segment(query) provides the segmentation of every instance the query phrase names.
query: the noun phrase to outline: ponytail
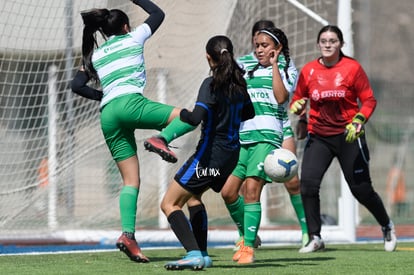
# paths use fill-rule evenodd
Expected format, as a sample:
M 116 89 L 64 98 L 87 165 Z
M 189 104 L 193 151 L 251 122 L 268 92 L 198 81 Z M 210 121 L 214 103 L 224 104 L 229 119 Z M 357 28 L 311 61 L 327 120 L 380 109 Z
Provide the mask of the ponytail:
M 96 32 L 99 31 L 105 41 L 110 36 L 123 34 L 123 27 L 126 23 L 129 28 L 129 20 L 127 15 L 123 11 L 116 9 L 111 10 L 105 9 L 93 9 L 81 12 L 81 16 L 84 23 L 82 42 L 82 62 L 86 72 L 90 79 L 98 81 L 97 73 L 92 64 L 92 55 L 94 50 L 98 45 L 96 37 Z
M 242 91 L 246 91 L 247 85 L 243 76 L 244 72 L 237 63 L 234 58 L 233 47 L 231 40 L 225 36 L 218 35 L 211 38 L 208 42 L 206 46 L 206 50 L 216 65 L 212 70 L 213 80 L 211 84 L 211 87 L 214 92 L 221 91 L 229 97 L 234 93 L 237 93 Z

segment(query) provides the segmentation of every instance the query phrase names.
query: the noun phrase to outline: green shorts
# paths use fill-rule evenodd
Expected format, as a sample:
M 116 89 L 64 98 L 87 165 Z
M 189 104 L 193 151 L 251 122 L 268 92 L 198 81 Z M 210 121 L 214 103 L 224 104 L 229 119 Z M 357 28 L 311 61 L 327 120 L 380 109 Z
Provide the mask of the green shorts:
M 265 174 L 264 167 L 264 160 L 268 153 L 272 150 L 278 148 L 274 145 L 266 142 L 257 143 L 242 145 L 240 150 L 239 159 L 236 167 L 231 174 L 245 180 L 246 177 L 258 177 L 264 180 L 269 183 L 273 181 Z
M 141 94 L 128 94 L 114 99 L 104 106 L 101 112 L 101 126 L 105 140 L 114 160 L 118 162 L 126 159 L 136 154 L 137 150 L 134 133 L 135 129 L 153 129 L 160 130 L 166 126 L 169 117 L 174 107 L 172 106 L 152 101 L 148 99 Z

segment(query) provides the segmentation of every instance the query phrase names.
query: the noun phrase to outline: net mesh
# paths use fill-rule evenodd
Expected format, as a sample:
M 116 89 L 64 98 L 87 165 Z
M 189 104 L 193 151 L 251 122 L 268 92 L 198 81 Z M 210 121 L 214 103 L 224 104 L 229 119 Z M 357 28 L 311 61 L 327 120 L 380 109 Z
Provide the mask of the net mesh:
M 119 173 L 106 147 L 100 130 L 98 102 L 87 100 L 71 93 L 69 83 L 80 63 L 82 25 L 80 11 L 96 7 L 118 8 L 127 12 L 134 27 L 146 19 L 146 13 L 128 1 L 25 1 L 11 0 L 1 7 L 2 39 L 0 43 L 1 70 L 0 133 L 2 143 L 0 157 L 1 165 L 1 203 L 0 230 L 32 229 L 49 230 L 51 218 L 56 220 L 56 229 L 119 229 L 119 217 L 118 200 L 121 183 Z M 164 23 L 146 45 L 145 52 L 148 75 L 148 84 L 144 94 L 150 98 L 176 106 L 191 108 L 201 82 L 209 73 L 204 51 L 206 41 L 214 34 L 226 34 L 233 40 L 237 56 L 251 51 L 250 30 L 256 20 L 266 18 L 272 20 L 288 34 L 294 60 L 298 66 L 315 55 L 314 36 L 320 25 L 284 1 L 262 1 L 180 1 L 159 3 L 167 15 Z M 138 204 L 137 226 L 145 228 L 159 227 L 160 223 L 159 198 L 178 166 L 164 163 L 155 155 L 143 151 L 143 140 L 157 132 L 138 129 L 136 136 L 141 167 L 142 184 Z M 231 224 L 220 196 L 209 191 L 204 198 L 207 205 L 211 225 Z M 268 188 L 270 214 L 275 218 L 279 215 L 292 218 L 292 213 L 284 211 L 285 193 L 279 185 L 273 185 Z M 53 139 L 50 139 L 50 111 L 48 107 L 49 69 L 51 65 L 56 65 L 56 102 L 53 108 L 56 112 L 56 124 Z M 193 152 L 198 130 L 173 142 L 181 161 Z M 51 143 L 55 143 L 57 154 L 54 166 L 55 190 L 51 195 L 50 154 Z M 307 1 L 306 5 L 322 15 L 328 1 Z
M 148 15 L 127 0 L 55 1 L 51 0 L 35 1 L 7 0 L 0 8 L 0 134 L 0 232 L 2 236 L 11 236 L 14 231 L 28 231 L 45 232 L 76 229 L 120 230 L 118 199 L 122 180 L 104 142 L 99 123 L 99 103 L 74 95 L 69 88 L 69 83 L 80 64 L 82 27 L 80 11 L 96 7 L 116 8 L 126 11 L 133 27 L 142 23 Z M 251 51 L 251 28 L 254 22 L 260 19 L 270 19 L 287 34 L 292 57 L 299 69 L 307 62 L 318 55 L 315 43 L 316 34 L 322 25 L 284 0 L 179 1 L 155 1 L 166 13 L 165 21 L 151 39 L 146 43 L 145 52 L 148 81 L 144 94 L 149 98 L 176 106 L 192 108 L 201 81 L 210 73 L 205 57 L 205 44 L 212 35 L 225 34 L 232 39 L 237 56 Z M 138 205 L 137 226 L 145 229 L 165 227 L 165 218 L 160 214 L 159 207 L 160 197 L 179 166 L 193 151 L 199 134 L 197 130 L 173 142 L 179 159 L 178 164 L 172 165 L 161 161 L 157 155 L 145 152 L 142 145 L 144 140 L 157 132 L 148 130 L 136 130 L 142 182 Z M 284 185 L 270 184 L 264 189 L 267 194 L 265 217 L 273 224 L 283 223 L 298 225 Z M 204 197 L 211 226 L 232 225 L 220 195 L 209 190 Z M 301 2 L 321 17 L 332 22 L 336 21 L 336 1 L 326 0 L 306 0 Z M 49 98 L 50 86 L 50 69 L 52 65 L 56 66 L 56 102 L 52 108 L 56 113 L 55 128 L 51 139 Z M 329 187 L 325 191 L 328 195 L 323 207 L 327 213 L 336 216 L 338 211 L 334 195 L 338 193 L 337 188 Z M 333 167 L 327 177 L 327 181 L 338 182 L 339 168 Z M 51 164 L 50 155 L 51 142 L 56 146 L 56 158 Z M 303 144 L 298 142 L 299 160 Z

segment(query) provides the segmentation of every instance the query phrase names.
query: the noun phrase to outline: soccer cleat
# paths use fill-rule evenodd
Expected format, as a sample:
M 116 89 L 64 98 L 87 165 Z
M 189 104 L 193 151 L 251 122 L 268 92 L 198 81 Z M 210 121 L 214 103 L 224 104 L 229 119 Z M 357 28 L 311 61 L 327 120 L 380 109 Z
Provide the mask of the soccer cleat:
M 144 145 L 145 149 L 151 152 L 153 152 L 161 156 L 163 160 L 173 163 L 177 162 L 177 158 L 174 152 L 172 151 L 168 148 L 168 144 L 166 142 L 162 137 L 154 136 L 144 141 Z
M 209 268 L 213 266 L 213 262 L 210 256 L 206 255 L 208 256 L 203 256 L 204 262 L 204 268 Z
M 232 260 L 236 262 L 240 259 L 242 252 L 242 251 L 244 247 L 244 242 L 239 245 L 239 249 L 235 252 L 232 258 Z
M 307 246 L 305 245 L 309 243 L 309 237 L 308 233 L 303 233 L 302 236 L 302 247 L 303 247 Z
M 239 263 L 237 264 L 249 264 L 254 263 L 255 259 L 254 254 L 254 248 L 252 247 L 247 246 L 243 246 L 241 250 L 240 256 L 237 262 Z
M 208 254 L 207 251 L 201 251 L 202 257 L 203 255 L 204 263 L 204 268 L 208 268 L 213 266 L 213 262 L 211 258 Z
M 389 225 L 384 227 L 382 227 L 382 229 L 384 240 L 384 247 L 385 251 L 390 252 L 395 251 L 397 245 L 397 241 L 394 224 L 392 223 L 394 222 L 390 221 Z
M 173 261 L 169 262 L 163 266 L 168 270 L 181 270 L 185 269 L 198 270 L 202 270 L 205 264 L 204 262 L 204 258 L 201 253 L 201 252 L 197 250 L 193 250 L 193 251 L 188 252 L 185 257 L 177 261 Z
M 116 246 L 130 258 L 130 260 L 137 262 L 147 263 L 150 261 L 149 260 L 146 256 L 142 254 L 141 250 L 138 245 L 136 241 L 136 240 L 128 238 L 125 234 L 122 234 L 118 239 L 116 243 Z
M 322 251 L 326 248 L 325 247 L 323 240 L 320 237 L 316 236 L 312 236 L 311 240 L 310 240 L 306 246 L 302 247 L 299 251 L 299 253 L 309 253 L 318 251 Z
M 237 251 L 241 249 L 241 248 L 244 244 L 244 238 L 245 237 L 241 236 L 236 240 L 235 245 L 235 247 L 234 247 L 233 251 Z
M 242 246 L 244 245 L 244 237 L 242 236 L 235 242 L 235 246 L 233 250 L 234 251 L 238 251 L 241 247 Z M 254 245 L 253 247 L 256 248 L 260 247 L 262 243 L 261 244 L 261 239 L 259 235 L 257 235 L 255 240 Z

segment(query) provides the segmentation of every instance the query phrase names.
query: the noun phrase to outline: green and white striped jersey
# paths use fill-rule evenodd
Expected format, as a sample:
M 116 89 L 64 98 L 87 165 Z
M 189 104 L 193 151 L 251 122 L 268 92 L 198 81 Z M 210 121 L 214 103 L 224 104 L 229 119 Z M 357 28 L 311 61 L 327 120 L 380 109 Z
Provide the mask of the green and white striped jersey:
M 272 86 L 272 66 L 265 68 L 261 66 L 254 72 L 254 75 L 251 79 L 248 74 L 258 63 L 253 52 L 238 59 L 239 63 L 246 72 L 245 77 L 248 87 L 248 91 L 255 110 L 255 118 L 242 122 L 240 129 L 240 140 L 241 144 L 250 144 L 260 142 L 268 142 L 280 148 L 283 141 L 283 128 L 290 126 L 290 122 L 287 111 L 289 102 L 288 101 L 281 105 L 278 104 L 274 96 Z M 278 63 L 279 71 L 284 84 L 289 94 L 289 98 L 291 98 L 297 83 L 298 72 L 293 62 L 290 61 L 288 69 L 289 78 L 287 78 L 284 69 L 287 66 L 285 57 L 279 54 Z
M 124 35 L 111 36 L 109 39 L 95 50 L 92 57 L 92 62 L 93 66 L 97 72 L 103 91 L 103 97 L 101 103 L 101 108 L 111 100 L 122 95 L 134 93 L 142 93 L 146 84 L 146 73 L 143 53 L 145 41 L 151 36 L 151 30 L 149 26 L 144 23 L 132 31 Z

